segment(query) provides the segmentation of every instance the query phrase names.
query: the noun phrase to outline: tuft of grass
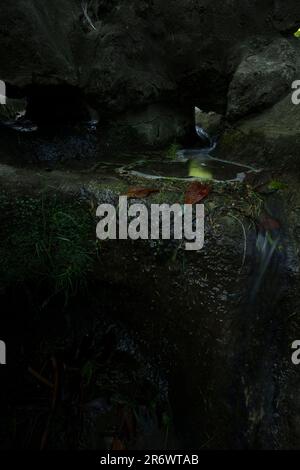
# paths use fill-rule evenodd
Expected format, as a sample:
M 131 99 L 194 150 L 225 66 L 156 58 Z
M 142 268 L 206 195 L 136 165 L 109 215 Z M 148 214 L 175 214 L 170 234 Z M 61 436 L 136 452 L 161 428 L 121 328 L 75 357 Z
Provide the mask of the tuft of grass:
M 177 143 L 173 143 L 167 150 L 166 155 L 167 158 L 171 159 L 175 159 L 177 158 L 177 154 L 180 149 L 180 147 Z
M 86 286 L 88 275 L 92 269 L 97 252 L 97 245 L 94 234 L 95 222 L 87 207 L 75 201 L 59 201 L 56 197 L 37 199 L 26 197 L 14 199 L 1 192 L 0 197 L 0 280 L 4 285 L 29 284 L 34 285 L 37 290 L 46 290 L 50 293 L 50 297 L 57 294 L 64 294 L 66 301 L 80 289 Z

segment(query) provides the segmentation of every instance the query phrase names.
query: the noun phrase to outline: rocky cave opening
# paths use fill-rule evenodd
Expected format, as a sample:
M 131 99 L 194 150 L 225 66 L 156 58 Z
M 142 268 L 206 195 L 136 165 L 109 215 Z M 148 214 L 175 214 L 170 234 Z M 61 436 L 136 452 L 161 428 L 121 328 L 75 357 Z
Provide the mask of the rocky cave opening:
M 28 103 L 26 113 L 27 118 L 40 125 L 50 125 L 54 126 L 58 124 L 73 124 L 82 121 L 88 121 L 90 118 L 90 114 L 83 92 L 76 87 L 68 85 L 50 85 L 46 86 L 28 86 L 25 91 Z

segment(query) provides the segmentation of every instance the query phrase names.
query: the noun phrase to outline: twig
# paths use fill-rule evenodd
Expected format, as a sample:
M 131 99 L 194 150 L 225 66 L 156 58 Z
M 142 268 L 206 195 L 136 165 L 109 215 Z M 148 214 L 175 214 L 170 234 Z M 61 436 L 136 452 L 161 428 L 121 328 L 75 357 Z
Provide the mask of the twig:
M 228 217 L 230 217 L 238 222 L 241 226 L 243 231 L 244 239 L 244 250 L 242 264 L 240 269 L 240 273 L 241 272 L 245 264 L 246 259 L 247 247 L 247 236 L 245 227 L 242 221 L 237 217 L 231 214 L 228 214 Z
M 55 357 L 52 357 L 51 362 L 52 362 L 54 377 L 54 383 L 52 399 L 51 408 L 50 412 L 42 438 L 41 443 L 40 450 L 44 450 L 46 446 L 47 441 L 50 428 L 54 415 L 58 398 L 59 386 L 59 377 L 58 366 L 57 361 Z
M 88 23 L 91 27 L 93 30 L 97 30 L 97 29 L 94 25 L 88 13 L 88 6 L 87 2 L 82 2 L 82 8 L 84 16 Z
M 29 367 L 28 370 L 29 373 L 39 381 L 45 385 L 51 388 L 52 389 L 54 388 L 53 384 L 36 371 L 33 368 Z

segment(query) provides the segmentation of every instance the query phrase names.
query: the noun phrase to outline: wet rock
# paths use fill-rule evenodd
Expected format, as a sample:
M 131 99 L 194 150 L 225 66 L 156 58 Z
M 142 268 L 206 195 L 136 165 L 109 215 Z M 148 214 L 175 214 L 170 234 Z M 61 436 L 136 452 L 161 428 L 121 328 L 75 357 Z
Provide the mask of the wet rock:
M 299 306 L 299 232 L 294 230 L 299 218 L 299 198 L 297 178 L 282 199 L 276 193 L 273 200 L 267 200 L 268 208 L 282 222 L 284 236 L 281 247 L 267 271 L 255 302 L 249 303 L 249 295 L 259 272 L 260 260 L 255 226 L 265 201 L 247 187 L 240 184 L 214 185 L 206 201 L 206 236 L 204 249 L 199 252 L 187 252 L 175 241 L 109 241 L 101 243 L 101 250 L 89 274 L 93 296 L 87 295 L 78 306 L 76 296 L 70 309 L 73 317 L 76 304 L 79 332 L 90 315 L 98 320 L 100 329 L 103 333 L 103 322 L 99 313 L 108 315 L 108 326 L 120 319 L 137 341 L 143 355 L 151 357 L 159 370 L 167 380 L 167 387 L 163 384 L 174 420 L 174 428 L 180 439 L 180 448 L 295 448 L 299 447 L 299 421 L 297 413 L 299 407 L 293 391 L 299 388 L 299 378 L 290 361 L 290 346 L 300 333 L 298 316 Z M 7 195 L 2 200 L 2 214 L 7 232 L 14 235 L 15 220 L 11 220 L 10 206 L 22 211 L 27 207 L 40 207 L 40 195 L 63 196 L 63 200 L 71 198 L 71 206 L 80 200 L 84 211 L 94 211 L 99 202 L 117 204 L 118 196 L 128 191 L 127 180 L 102 184 L 101 172 L 55 171 L 41 176 L 40 168 L 20 169 L 2 165 L 1 185 L 9 190 L 11 205 L 7 205 Z M 86 449 L 103 445 L 99 433 L 110 424 L 110 414 L 102 393 L 92 391 L 83 410 L 85 414 Z M 152 181 L 151 185 L 161 189 L 161 193 L 142 200 L 148 207 L 155 202 L 179 202 L 188 183 L 156 182 Z M 113 369 L 109 360 L 109 372 L 117 370 L 117 374 L 112 374 L 114 389 L 129 366 L 121 364 L 119 352 Z M 107 351 L 102 357 L 111 357 L 111 329 L 104 328 L 108 341 L 101 337 L 95 344 Z M 26 275 L 26 286 L 40 275 L 41 268 L 30 272 L 22 255 L 21 269 Z M 136 380 L 125 377 L 125 395 L 130 397 L 137 392 Z M 95 222 L 92 216 L 91 226 L 80 239 L 84 245 L 91 239 L 94 244 Z M 142 419 L 149 431 L 152 443 L 159 437 L 151 419 L 146 421 Z M 16 191 L 26 200 L 30 193 L 30 206 L 17 204 Z M 50 321 L 56 338 L 58 319 L 53 328 L 53 310 L 50 308 Z M 146 182 L 135 177 L 129 183 L 137 186 Z M 31 217 L 29 225 L 39 224 L 41 219 Z M 70 341 L 70 323 L 66 322 L 66 331 Z M 100 387 L 108 384 L 100 375 Z M 86 348 L 79 347 L 86 361 Z M 36 258 L 26 251 L 27 260 Z M 140 395 L 144 407 L 144 387 Z M 77 219 L 84 223 L 81 211 Z M 29 248 L 24 242 L 18 249 Z M 98 362 L 103 374 L 103 361 Z M 49 262 L 42 258 L 40 262 Z
M 300 41 L 296 38 L 289 43 L 293 50 L 288 47 L 290 57 L 294 56 L 295 61 L 293 66 L 286 69 L 288 79 L 284 85 L 284 79 L 284 69 L 279 66 L 277 77 L 277 86 L 271 79 L 269 84 L 267 78 L 268 72 L 265 72 L 266 83 L 263 89 L 266 95 L 261 95 L 260 88 L 256 94 L 257 86 L 252 82 L 253 93 L 245 89 L 245 99 L 240 95 L 240 105 L 236 102 L 236 106 L 230 105 L 233 112 L 239 113 L 244 109 L 245 113 L 242 118 L 231 121 L 227 119 L 224 124 L 224 131 L 220 138 L 216 154 L 229 159 L 235 158 L 250 164 L 254 162 L 262 167 L 268 167 L 276 171 L 295 171 L 299 173 L 298 157 L 300 149 L 300 105 L 294 104 L 292 99 L 294 91 L 291 84 L 300 77 Z M 273 105 L 263 109 L 267 101 L 271 98 L 272 94 L 280 92 L 280 83 L 289 89 Z M 257 99 L 253 103 L 255 107 L 251 108 L 250 95 Z M 249 74 L 249 87 L 254 75 Z M 293 76 L 288 73 L 295 69 Z M 275 88 L 271 91 L 271 83 Z M 242 85 L 239 90 L 242 94 Z M 236 94 L 235 100 L 239 99 Z M 248 107 L 249 111 L 245 112 Z
M 212 112 L 204 112 L 198 108 L 196 108 L 195 113 L 195 115 L 196 125 L 201 127 L 212 137 L 218 136 L 220 134 L 222 127 L 223 116 L 217 113 Z
M 290 56 L 288 45 L 283 39 L 278 44 L 282 32 L 287 33 L 293 28 L 300 24 L 300 5 L 296 0 L 289 3 L 288 16 L 284 17 L 285 6 L 283 2 L 262 2 L 222 0 L 206 1 L 180 0 L 169 2 L 133 0 L 129 5 L 119 0 L 112 1 L 108 4 L 98 0 L 94 0 L 87 5 L 78 0 L 55 0 L 45 6 L 33 1 L 17 0 L 13 3 L 2 2 L 0 9 L 1 26 L 0 57 L 0 78 L 29 96 L 32 109 L 38 110 L 41 119 L 43 111 L 39 102 L 43 86 L 45 99 L 44 114 L 51 107 L 51 115 L 55 113 L 49 103 L 56 103 L 57 110 L 66 108 L 59 97 L 63 86 L 73 87 L 78 106 L 70 106 L 70 115 L 81 108 L 80 97 L 99 111 L 103 124 L 109 124 L 121 115 L 126 116 L 131 112 L 129 130 L 132 126 L 140 128 L 143 136 L 148 136 L 150 142 L 164 144 L 171 133 L 173 140 L 187 131 L 184 115 L 187 106 L 223 113 L 226 109 L 228 88 L 234 76 L 230 94 L 231 112 L 241 114 L 250 110 L 250 101 L 256 106 L 272 104 L 285 91 L 286 83 L 292 73 L 289 68 Z M 174 125 L 162 115 L 149 131 L 149 126 L 140 125 L 148 113 L 147 105 L 156 106 L 158 102 L 165 104 L 159 112 L 165 113 L 165 105 L 173 109 Z M 262 67 L 265 58 L 266 71 L 260 75 L 253 90 L 254 101 L 250 91 L 242 108 L 236 110 L 236 102 L 244 89 L 245 75 L 253 77 L 253 67 Z M 249 54 L 253 53 L 253 41 L 266 47 L 265 52 L 259 52 L 257 58 L 249 58 Z M 50 86 L 57 87 L 57 98 L 55 90 L 48 91 Z M 252 87 L 253 78 L 245 81 Z M 159 126 L 160 130 L 159 137 L 154 137 Z M 265 97 L 258 90 L 261 86 Z M 51 100 L 45 97 L 50 92 Z
M 193 114 L 190 107 L 186 110 L 160 104 L 146 106 L 146 109 L 121 114 L 114 122 L 114 130 L 115 138 L 118 133 L 125 141 L 130 139 L 138 141 L 145 146 L 156 146 L 162 144 L 167 144 L 171 142 L 184 140 L 187 135 L 192 135 L 194 128 Z
M 282 168 L 283 171 L 295 171 L 299 173 L 298 157 L 300 149 L 300 106 L 293 105 L 290 94 L 270 109 L 264 112 L 247 119 L 241 121 L 226 129 L 221 138 L 216 153 L 224 158 L 231 158 L 234 154 L 236 159 L 250 164 L 254 162 L 262 167 L 270 167 L 274 170 Z
M 257 52 L 257 44 L 255 45 L 256 51 L 249 51 L 238 67 L 229 88 L 227 115 L 228 119 L 236 119 L 261 110 L 266 107 L 275 103 L 288 92 L 296 75 L 296 51 L 286 39 L 278 39 Z

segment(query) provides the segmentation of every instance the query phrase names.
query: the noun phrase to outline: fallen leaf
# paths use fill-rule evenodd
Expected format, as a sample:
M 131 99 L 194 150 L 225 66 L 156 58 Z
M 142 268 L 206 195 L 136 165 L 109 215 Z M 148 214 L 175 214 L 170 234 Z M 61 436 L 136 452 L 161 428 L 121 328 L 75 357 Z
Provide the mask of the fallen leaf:
M 259 227 L 262 229 L 266 231 L 278 230 L 280 229 L 280 225 L 279 221 L 268 216 L 265 216 L 260 220 Z
M 211 190 L 211 188 L 210 187 L 199 182 L 194 182 L 189 185 L 185 194 L 185 204 L 196 204 L 202 200 L 206 197 L 207 197 Z
M 124 444 L 120 439 L 116 438 L 115 437 L 112 443 L 111 450 L 112 451 L 122 451 L 126 450 L 126 448 Z
M 128 198 L 145 198 L 152 194 L 158 193 L 159 191 L 158 189 L 144 188 L 129 188 L 127 195 Z

